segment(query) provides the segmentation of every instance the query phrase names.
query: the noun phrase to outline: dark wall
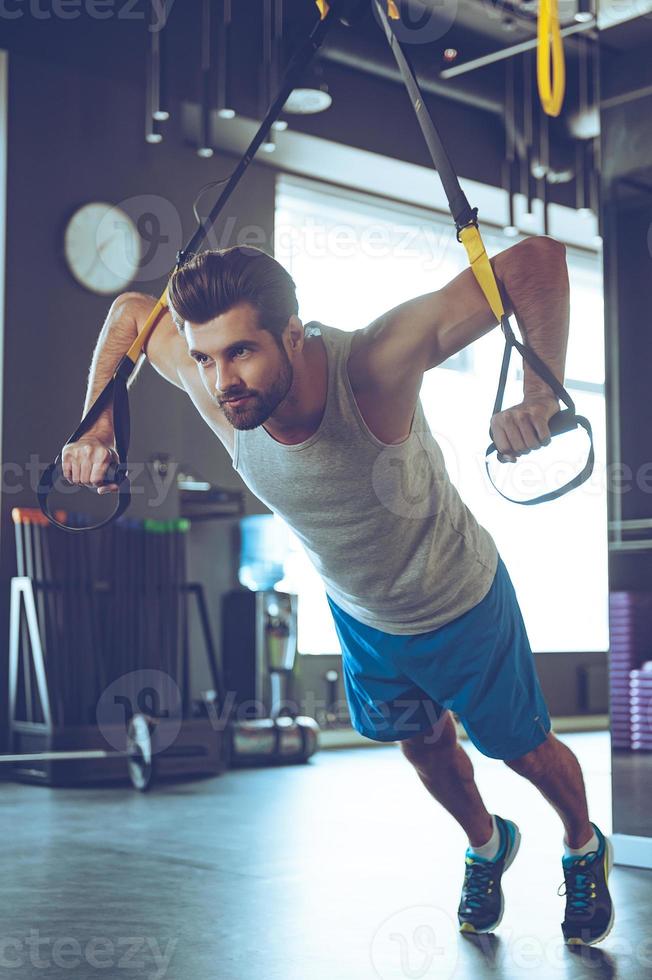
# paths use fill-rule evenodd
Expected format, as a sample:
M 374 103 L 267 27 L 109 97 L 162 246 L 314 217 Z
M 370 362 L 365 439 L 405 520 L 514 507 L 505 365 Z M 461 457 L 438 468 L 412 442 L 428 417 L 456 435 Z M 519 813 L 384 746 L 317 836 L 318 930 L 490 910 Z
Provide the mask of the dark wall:
M 650 433 L 652 429 L 652 402 L 650 398 L 649 366 L 652 361 L 652 183 L 646 193 L 636 192 L 636 184 L 624 177 L 612 182 L 610 200 L 612 226 L 609 246 L 615 263 L 616 293 L 615 300 L 618 312 L 619 394 L 617 405 L 620 422 L 620 440 L 622 457 L 631 470 L 632 479 L 624 486 L 621 495 L 622 516 L 625 521 L 652 517 L 652 456 L 650 450 Z
M 161 239 L 151 264 L 131 287 L 159 296 L 178 250 L 196 228 L 191 205 L 201 185 L 231 170 L 235 161 L 217 155 L 210 161 L 200 160 L 173 130 L 161 145 L 145 144 L 141 115 L 131 87 L 121 81 L 83 74 L 79 70 L 13 55 L 10 59 L 10 121 L 8 167 L 8 229 L 5 373 L 5 451 L 8 459 L 22 461 L 37 450 L 46 460 L 53 456 L 80 416 L 91 355 L 111 298 L 98 297 L 75 283 L 63 261 L 62 238 L 66 220 L 80 204 L 97 199 L 119 205 L 136 217 L 152 214 L 160 221 Z M 140 461 L 164 441 L 173 448 L 178 459 L 192 447 L 208 478 L 223 474 L 229 457 L 200 420 L 186 395 L 165 382 L 147 365 L 133 387 L 133 458 Z M 273 222 L 274 172 L 255 165 L 228 203 L 214 232 L 221 245 L 241 241 L 240 229 L 255 228 L 246 240 L 271 250 Z M 26 503 L 27 499 L 15 494 L 15 502 Z
M 111 298 L 99 297 L 79 286 L 68 273 L 62 254 L 62 235 L 66 220 L 79 205 L 95 199 L 123 205 L 135 218 L 144 213 L 156 214 L 169 241 L 161 243 L 147 275 L 132 287 L 160 296 L 177 252 L 196 228 L 191 207 L 200 186 L 231 171 L 235 160 L 217 155 L 211 161 L 200 160 L 174 129 L 175 111 L 164 143 L 150 146 L 143 139 L 142 94 L 128 82 L 57 61 L 34 59 L 22 53 L 10 54 L 7 216 L 6 318 L 3 385 L 4 484 L 0 557 L 0 595 L 2 603 L 0 676 L 6 677 L 9 578 L 15 573 L 14 534 L 10 515 L 12 506 L 36 506 L 34 466 L 50 463 L 80 419 L 91 356 Z M 146 464 L 150 456 L 162 452 L 196 467 L 211 483 L 244 489 L 225 449 L 201 419 L 185 393 L 164 381 L 146 362 L 131 390 L 132 430 L 130 462 Z M 272 251 L 274 175 L 271 169 L 254 165 L 228 204 L 215 231 L 220 245 L 243 241 L 239 230 L 249 228 L 248 242 Z M 159 500 L 145 474 L 135 482 L 130 515 L 163 518 L 177 515 L 174 492 Z M 214 591 L 232 584 L 228 529 L 205 525 L 201 534 L 214 551 Z M 258 512 L 266 510 L 245 488 L 247 511 Z M 224 229 L 233 227 L 229 238 L 223 238 Z
M 608 162 L 603 184 L 605 291 L 605 313 L 607 340 L 607 392 L 609 408 L 609 434 L 612 460 L 619 461 L 622 467 L 610 482 L 609 511 L 612 520 L 620 515 L 623 521 L 652 520 L 652 455 L 650 437 L 652 426 L 649 368 L 652 357 L 652 168 L 652 137 L 649 124 L 652 112 L 652 98 L 648 95 L 603 111 L 603 157 Z M 652 549 L 636 552 L 611 552 L 610 581 L 612 589 L 652 590 L 652 553 Z M 652 83 L 651 65 L 647 75 Z

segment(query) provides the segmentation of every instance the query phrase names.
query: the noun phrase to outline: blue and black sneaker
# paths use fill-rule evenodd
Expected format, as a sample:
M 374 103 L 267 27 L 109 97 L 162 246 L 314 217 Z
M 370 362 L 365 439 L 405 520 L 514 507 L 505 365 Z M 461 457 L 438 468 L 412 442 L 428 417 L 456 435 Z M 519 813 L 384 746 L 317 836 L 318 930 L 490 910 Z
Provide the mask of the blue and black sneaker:
M 598 849 L 579 856 L 570 855 L 562 857 L 565 891 L 558 890 L 558 894 L 566 896 L 565 916 L 561 926 L 565 942 L 570 945 L 592 945 L 604 939 L 610 932 L 616 917 L 607 882 L 613 863 L 613 844 L 606 838 L 595 824 L 591 823 L 599 842 Z
M 471 848 L 467 848 L 465 858 L 466 866 L 462 894 L 458 910 L 458 919 L 461 932 L 476 933 L 491 933 L 499 924 L 502 919 L 504 908 L 504 898 L 501 886 L 502 873 L 512 864 L 520 845 L 521 836 L 517 824 L 494 814 L 500 837 L 499 849 L 495 859 L 490 860 L 474 854 Z

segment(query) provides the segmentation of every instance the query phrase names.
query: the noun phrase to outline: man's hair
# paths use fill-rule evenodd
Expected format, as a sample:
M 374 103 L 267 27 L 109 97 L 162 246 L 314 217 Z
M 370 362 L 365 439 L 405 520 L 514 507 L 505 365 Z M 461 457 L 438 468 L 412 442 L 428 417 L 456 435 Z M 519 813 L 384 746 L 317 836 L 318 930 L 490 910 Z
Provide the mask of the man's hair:
M 172 317 L 179 331 L 183 332 L 185 321 L 203 324 L 244 302 L 251 304 L 258 312 L 258 327 L 270 331 L 278 345 L 282 345 L 281 336 L 291 316 L 299 313 L 294 280 L 281 264 L 265 252 L 253 246 L 234 246 L 226 249 L 209 249 L 194 256 L 171 276 L 168 286 L 168 303 Z

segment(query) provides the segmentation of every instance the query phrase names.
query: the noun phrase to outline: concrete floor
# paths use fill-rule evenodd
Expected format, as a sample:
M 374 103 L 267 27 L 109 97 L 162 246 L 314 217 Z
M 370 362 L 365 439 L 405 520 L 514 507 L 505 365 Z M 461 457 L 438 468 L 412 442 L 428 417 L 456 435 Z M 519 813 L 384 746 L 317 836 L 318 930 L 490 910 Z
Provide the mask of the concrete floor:
M 3 782 L 0 814 L 5 855 L 1 879 L 0 977 L 51 980 L 102 977 L 157 980 L 401 980 L 487 978 L 652 978 L 652 871 L 615 867 L 610 878 L 617 914 L 614 930 L 601 945 L 585 949 L 565 947 L 559 931 L 565 900 L 555 893 L 563 880 L 561 865 L 563 827 L 554 811 L 530 784 L 499 762 L 485 758 L 465 740 L 487 808 L 517 821 L 523 837 L 519 856 L 504 878 L 505 915 L 494 936 L 466 937 L 457 932 L 456 912 L 463 876 L 466 839 L 462 829 L 431 799 L 396 745 L 320 752 L 306 766 L 234 771 L 212 779 L 159 785 L 146 797 L 127 788 L 55 789 Z M 593 820 L 611 833 L 608 733 L 561 734 L 583 765 Z

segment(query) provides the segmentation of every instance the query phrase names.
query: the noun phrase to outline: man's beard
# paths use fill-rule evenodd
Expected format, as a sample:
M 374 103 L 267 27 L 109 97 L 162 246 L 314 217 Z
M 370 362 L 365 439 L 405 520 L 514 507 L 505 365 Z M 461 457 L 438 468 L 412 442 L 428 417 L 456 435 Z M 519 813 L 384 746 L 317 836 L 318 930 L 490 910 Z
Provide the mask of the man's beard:
M 291 363 L 284 349 L 280 349 L 282 358 L 280 372 L 272 387 L 263 393 L 257 392 L 239 406 L 225 403 L 220 406 L 228 422 L 235 428 L 239 430 L 248 430 L 256 428 L 263 424 L 271 415 L 288 394 L 293 381 L 293 371 Z

